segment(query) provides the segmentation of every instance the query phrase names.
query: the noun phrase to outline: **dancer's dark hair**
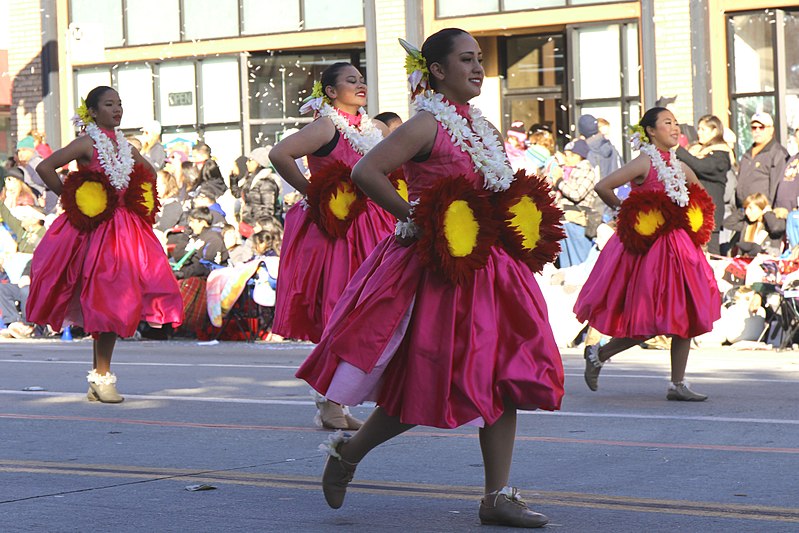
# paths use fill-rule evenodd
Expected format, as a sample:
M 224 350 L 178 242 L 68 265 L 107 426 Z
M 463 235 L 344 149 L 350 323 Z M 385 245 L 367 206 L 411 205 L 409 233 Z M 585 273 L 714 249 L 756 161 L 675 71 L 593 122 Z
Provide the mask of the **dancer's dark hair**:
M 113 87 L 105 86 L 97 86 L 89 92 L 85 100 L 87 108 L 97 110 L 100 100 L 105 93 L 109 91 L 114 91 Z
M 668 110 L 663 107 L 652 107 L 645 112 L 643 116 L 639 122 L 639 125 L 644 128 L 646 132 L 646 128 L 655 128 L 658 117 L 661 113 Z
M 335 87 L 338 76 L 344 68 L 355 66 L 347 62 L 336 62 L 328 67 L 322 72 L 321 79 L 321 83 L 323 91 L 326 95 L 326 89 L 329 85 Z
M 445 28 L 429 36 L 422 45 L 421 52 L 426 61 L 428 67 L 434 63 L 444 64 L 447 56 L 454 50 L 454 41 L 458 36 L 469 33 L 464 30 L 457 28 Z M 431 75 L 430 80 L 431 85 L 435 90 L 435 80 Z

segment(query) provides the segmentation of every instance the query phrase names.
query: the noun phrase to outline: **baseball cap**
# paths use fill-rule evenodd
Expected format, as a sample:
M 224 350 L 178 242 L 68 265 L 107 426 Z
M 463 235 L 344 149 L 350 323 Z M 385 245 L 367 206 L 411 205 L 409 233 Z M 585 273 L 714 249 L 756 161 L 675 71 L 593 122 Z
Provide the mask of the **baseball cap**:
M 772 117 L 767 113 L 761 111 L 753 114 L 750 120 L 750 124 L 757 122 L 765 126 L 773 126 L 774 124 Z
M 584 159 L 587 159 L 590 151 L 590 149 L 586 141 L 581 139 L 579 139 L 569 143 L 564 147 L 564 151 L 570 151 L 580 156 Z

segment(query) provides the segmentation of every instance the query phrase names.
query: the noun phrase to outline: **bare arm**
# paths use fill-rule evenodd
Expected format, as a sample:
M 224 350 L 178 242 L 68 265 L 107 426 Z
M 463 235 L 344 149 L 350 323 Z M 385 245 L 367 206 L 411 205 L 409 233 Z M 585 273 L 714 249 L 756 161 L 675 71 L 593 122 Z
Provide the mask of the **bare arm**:
M 409 216 L 410 206 L 397 192 L 387 177 L 387 175 L 415 156 L 429 153 L 432 149 L 436 137 L 437 123 L 434 117 L 427 112 L 420 112 L 396 130 L 386 139 L 380 143 L 355 165 L 352 172 L 352 178 L 356 185 L 360 188 L 379 205 L 402 221 Z
M 302 194 L 306 194 L 308 181 L 296 165 L 295 160 L 302 157 L 313 153 L 320 149 L 332 139 L 335 133 L 335 127 L 329 118 L 321 117 L 298 132 L 286 138 L 273 147 L 269 154 L 270 160 L 281 177 Z
M 703 189 L 705 187 L 699 182 L 698 178 L 695 173 L 688 165 L 681 161 L 682 168 L 685 173 L 687 180 L 687 184 L 693 184 L 697 185 Z
M 637 178 L 644 178 L 649 170 L 650 164 L 650 160 L 648 156 L 641 154 L 631 162 L 618 169 L 599 181 L 594 188 L 598 195 L 603 201 L 606 204 L 612 208 L 617 208 L 621 205 L 621 201 L 615 194 L 613 190 Z
M 148 159 L 142 156 L 140 152 L 133 146 L 131 146 L 131 151 L 135 164 L 144 164 L 150 167 L 153 173 L 158 173 L 153 163 Z
M 77 138 L 65 147 L 56 151 L 46 159 L 37 165 L 36 171 L 51 191 L 58 195 L 61 195 L 62 184 L 57 174 L 56 169 L 60 168 L 74 160 L 86 165 L 92 158 L 93 140 L 88 135 Z

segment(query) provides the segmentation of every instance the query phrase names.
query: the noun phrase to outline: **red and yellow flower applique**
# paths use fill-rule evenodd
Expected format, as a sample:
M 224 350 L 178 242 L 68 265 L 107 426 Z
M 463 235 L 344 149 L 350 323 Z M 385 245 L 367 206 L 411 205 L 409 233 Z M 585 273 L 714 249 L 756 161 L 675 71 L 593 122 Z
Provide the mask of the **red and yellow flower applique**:
M 684 211 L 684 215 L 683 226 L 686 231 L 696 246 L 702 246 L 709 241 L 713 230 L 715 226 L 715 205 L 709 194 L 701 187 L 695 184 L 688 185 L 689 198 L 689 202 Z
M 142 164 L 137 164 L 130 176 L 129 184 L 125 194 L 125 203 L 128 209 L 142 217 L 150 224 L 154 224 L 156 216 L 160 208 L 160 203 L 157 196 L 155 176 L 149 168 Z
M 495 194 L 495 204 L 500 225 L 500 238 L 509 254 L 527 264 L 533 272 L 539 272 L 547 263 L 552 262 L 560 251 L 560 241 L 565 235 L 560 224 L 561 210 L 554 205 L 548 184 L 542 179 L 536 176 L 528 176 L 521 170 L 516 174 L 514 182 L 507 191 Z
M 644 191 L 638 190 L 630 193 L 621 206 L 618 217 L 617 233 L 626 250 L 636 254 L 645 254 L 658 238 L 678 227 L 683 215 L 680 207 L 673 203 L 664 191 Z
M 101 223 L 111 218 L 118 204 L 117 191 L 110 184 L 107 177 L 101 172 L 85 169 L 81 169 L 68 175 L 64 183 L 61 196 L 61 203 L 68 219 L 73 226 L 80 231 L 84 232 L 93 230 Z
M 337 161 L 312 177 L 306 191 L 308 204 L 310 208 L 309 213 L 312 219 L 323 232 L 334 238 L 341 238 L 345 236 L 352 222 L 366 207 L 366 197 L 351 181 L 351 168 L 342 162 Z
M 422 192 L 414 214 L 414 219 L 421 232 L 417 245 L 417 249 L 422 263 L 455 284 L 464 284 L 471 281 L 475 270 L 482 268 L 486 265 L 491 247 L 497 240 L 497 224 L 493 215 L 493 207 L 485 194 L 477 190 L 464 176 L 442 180 Z

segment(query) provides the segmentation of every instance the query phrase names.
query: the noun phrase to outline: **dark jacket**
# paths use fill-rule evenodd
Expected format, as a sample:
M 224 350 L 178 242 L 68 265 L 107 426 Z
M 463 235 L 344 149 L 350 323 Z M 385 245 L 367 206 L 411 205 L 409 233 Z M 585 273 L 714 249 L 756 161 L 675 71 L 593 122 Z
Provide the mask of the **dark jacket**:
M 590 150 L 588 155 L 588 159 L 595 168 L 599 168 L 599 175 L 598 179 L 604 178 L 612 172 L 620 168 L 621 164 L 621 158 L 617 150 L 609 140 L 602 135 L 598 133 L 587 139 L 586 140 Z
M 789 210 L 793 210 L 797 209 L 797 196 L 799 196 L 799 153 L 787 161 L 782 180 L 778 187 L 776 201 L 777 207 L 783 207 Z
M 242 195 L 241 220 L 252 227 L 259 220 L 275 216 L 279 216 L 281 212 L 279 196 L 279 187 L 276 181 L 277 175 L 267 169 L 262 168 L 254 175 L 248 176 L 242 188 Z
M 759 253 L 766 253 L 776 257 L 781 253 L 782 242 L 786 229 L 786 219 L 778 218 L 771 209 L 763 214 L 763 220 L 764 228 L 768 235 L 762 243 L 748 243 L 742 240 L 745 229 L 749 223 L 745 216 L 743 209 L 738 209 L 725 219 L 723 223 L 724 228 L 736 232 L 731 242 L 738 247 L 739 255 L 755 256 Z
M 741 157 L 736 190 L 737 205 L 742 206 L 745 199 L 750 195 L 758 192 L 767 196 L 770 205 L 777 207 L 784 207 L 776 203 L 776 193 L 780 182 L 783 178 L 788 154 L 787 150 L 773 138 L 756 156 L 752 156 L 752 147 Z
M 692 169 L 713 200 L 715 207 L 714 218 L 717 232 L 721 227 L 724 216 L 724 196 L 728 170 L 732 167 L 729 152 L 721 150 L 712 151 L 703 158 L 696 157 L 680 146 L 676 151 L 677 157 Z
M 203 240 L 203 246 L 192 255 L 179 271 L 178 278 L 199 277 L 207 277 L 211 270 L 209 263 L 220 265 L 226 265 L 229 257 L 224 241 L 218 228 L 209 228 L 204 229 L 195 239 Z M 176 246 L 172 253 L 172 257 L 177 261 L 181 259 L 185 253 L 189 240 L 187 235 L 183 234 L 181 239 L 176 242 Z

